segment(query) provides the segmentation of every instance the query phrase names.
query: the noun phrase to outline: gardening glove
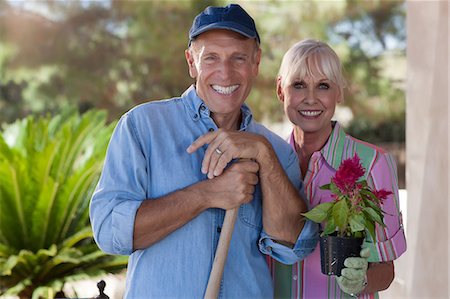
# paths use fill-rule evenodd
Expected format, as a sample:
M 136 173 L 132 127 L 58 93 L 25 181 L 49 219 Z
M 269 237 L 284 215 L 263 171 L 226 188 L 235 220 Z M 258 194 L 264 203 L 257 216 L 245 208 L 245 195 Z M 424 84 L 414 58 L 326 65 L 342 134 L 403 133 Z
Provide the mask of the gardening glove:
M 341 276 L 337 277 L 336 280 L 338 284 L 342 291 L 353 296 L 357 296 L 365 287 L 367 283 L 366 273 L 368 268 L 368 258 L 370 255 L 370 248 L 365 248 L 361 250 L 360 255 L 362 257 L 350 257 L 345 259 L 344 264 L 345 268 L 341 270 Z

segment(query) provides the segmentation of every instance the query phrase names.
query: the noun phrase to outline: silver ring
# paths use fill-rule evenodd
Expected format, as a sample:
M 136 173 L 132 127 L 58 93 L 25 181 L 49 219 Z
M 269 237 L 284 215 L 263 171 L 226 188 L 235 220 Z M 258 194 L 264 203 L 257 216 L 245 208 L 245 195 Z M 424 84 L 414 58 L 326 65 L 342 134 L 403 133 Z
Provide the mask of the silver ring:
M 224 153 L 218 148 L 216 148 L 215 151 L 218 155 L 222 155 Z

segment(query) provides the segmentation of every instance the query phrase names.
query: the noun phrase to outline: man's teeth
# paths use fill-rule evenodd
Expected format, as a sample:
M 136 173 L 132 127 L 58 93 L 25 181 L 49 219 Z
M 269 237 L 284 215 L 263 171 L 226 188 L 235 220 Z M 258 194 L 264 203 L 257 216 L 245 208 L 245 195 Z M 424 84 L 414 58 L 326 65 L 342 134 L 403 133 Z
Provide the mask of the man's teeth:
M 317 116 L 321 114 L 322 112 L 323 111 L 313 110 L 315 111 L 309 110 L 302 110 L 300 111 L 299 111 L 301 115 L 308 116 Z
M 226 87 L 217 85 L 212 85 L 212 88 L 217 92 L 221 94 L 225 94 L 226 95 L 230 94 L 236 90 L 239 86 L 240 85 L 234 85 Z

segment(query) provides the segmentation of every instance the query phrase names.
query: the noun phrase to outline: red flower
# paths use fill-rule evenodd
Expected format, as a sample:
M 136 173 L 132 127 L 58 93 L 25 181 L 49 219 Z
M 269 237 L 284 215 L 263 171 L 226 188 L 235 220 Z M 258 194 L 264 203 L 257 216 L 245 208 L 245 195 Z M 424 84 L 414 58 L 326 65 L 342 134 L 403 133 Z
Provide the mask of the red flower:
M 374 190 L 373 193 L 380 201 L 381 202 L 383 202 L 387 197 L 388 196 L 392 194 L 392 192 L 390 191 L 384 190 L 386 189 L 382 189 L 380 190 Z
M 364 175 L 365 171 L 361 164 L 359 156 L 357 154 L 352 158 L 347 159 L 342 162 L 335 175 L 332 179 L 332 182 L 339 188 L 341 192 L 347 194 L 353 191 L 356 187 L 356 183 L 359 178 Z

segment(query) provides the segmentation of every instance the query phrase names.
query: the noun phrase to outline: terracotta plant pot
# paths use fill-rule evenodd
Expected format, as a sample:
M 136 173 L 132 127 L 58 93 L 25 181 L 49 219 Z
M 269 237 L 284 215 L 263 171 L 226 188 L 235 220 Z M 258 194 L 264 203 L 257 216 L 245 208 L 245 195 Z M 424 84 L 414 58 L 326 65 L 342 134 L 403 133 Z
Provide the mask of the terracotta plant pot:
M 327 235 L 329 236 L 320 237 L 321 270 L 321 272 L 326 275 L 334 275 L 341 276 L 341 270 L 345 267 L 344 262 L 347 257 L 360 257 L 361 246 L 365 238 L 339 237 L 335 235 Z

